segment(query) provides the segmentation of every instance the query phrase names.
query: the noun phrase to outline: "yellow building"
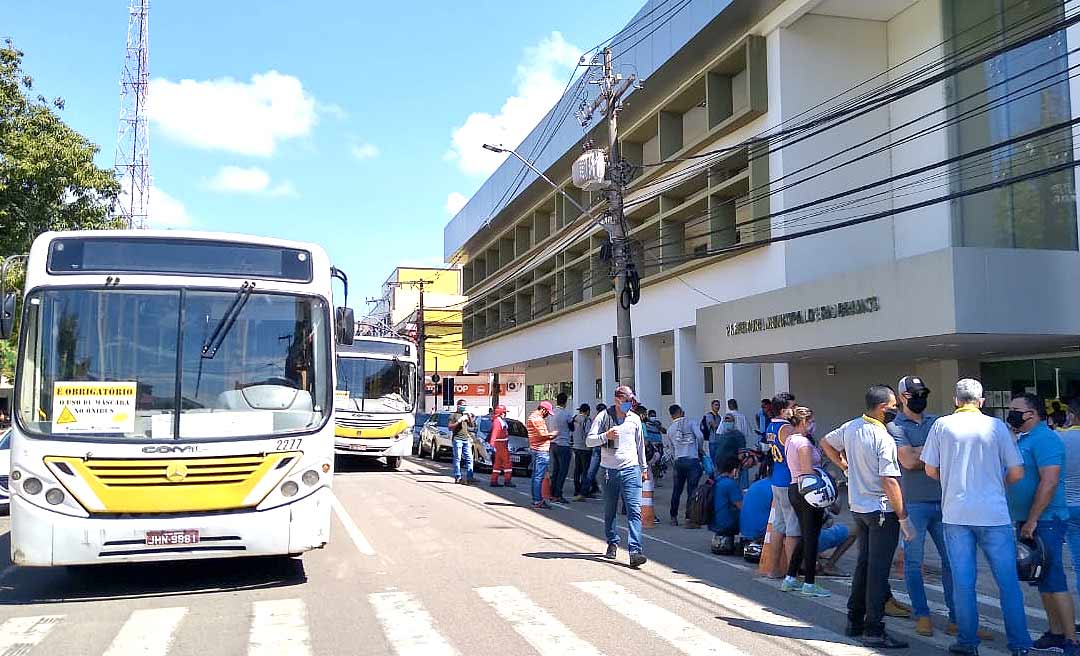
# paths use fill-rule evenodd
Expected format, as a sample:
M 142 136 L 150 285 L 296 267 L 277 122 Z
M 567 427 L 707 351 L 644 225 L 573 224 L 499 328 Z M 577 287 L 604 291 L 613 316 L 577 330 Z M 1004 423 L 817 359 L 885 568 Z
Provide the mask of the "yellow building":
M 424 331 L 427 337 L 425 352 L 425 371 L 429 376 L 437 371 L 443 377 L 463 373 L 466 361 L 466 352 L 462 346 L 462 310 L 468 298 L 461 294 L 461 269 L 455 268 L 397 267 L 382 285 L 382 296 L 371 317 L 400 333 L 416 337 L 421 284 L 424 292 Z

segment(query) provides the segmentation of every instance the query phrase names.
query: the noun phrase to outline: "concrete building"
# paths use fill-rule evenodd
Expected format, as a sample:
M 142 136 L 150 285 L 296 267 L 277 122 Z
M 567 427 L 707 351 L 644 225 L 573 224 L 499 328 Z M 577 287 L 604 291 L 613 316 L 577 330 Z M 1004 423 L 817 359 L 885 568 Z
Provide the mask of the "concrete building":
M 1080 91 L 1068 77 L 1080 31 L 1055 23 L 1067 15 L 1061 0 L 874 0 L 693 0 L 673 14 L 651 0 L 616 41 L 616 66 L 646 78 L 645 89 L 634 91 L 620 120 L 621 153 L 638 167 L 627 194 L 628 219 L 642 282 L 641 302 L 633 307 L 636 387 L 650 408 L 678 401 L 693 415 L 703 411 L 708 399 L 736 398 L 749 416 L 762 398 L 786 389 L 817 410 L 819 427 L 827 428 L 861 411 L 864 387 L 918 373 L 934 391 L 931 410 L 947 410 L 952 383 L 963 374 L 983 378 L 991 407 L 1003 409 L 1012 393 L 1033 389 L 1053 399 L 1080 393 L 1080 314 L 1066 292 L 1080 272 L 1071 127 L 1066 123 L 1080 114 Z M 606 234 L 531 174 L 518 184 L 519 164 L 510 158 L 502 165 L 444 230 L 445 257 L 463 263 L 465 341 L 472 371 L 525 371 L 527 385 L 572 387 L 575 403 L 610 399 L 614 381 L 612 345 L 616 314 L 608 265 L 600 257 Z M 587 138 L 605 144 L 605 126 L 558 122 L 579 100 L 574 87 L 518 148 L 579 201 L 602 210 L 602 197 L 571 188 L 569 166 Z M 970 195 L 971 190 L 1051 166 L 1059 171 Z M 859 103 L 864 110 L 809 126 L 807 121 Z M 1031 132 L 1064 123 L 1066 127 L 1024 139 Z M 980 150 L 1012 139 L 1012 148 Z M 864 190 L 823 202 L 825 198 L 865 186 Z

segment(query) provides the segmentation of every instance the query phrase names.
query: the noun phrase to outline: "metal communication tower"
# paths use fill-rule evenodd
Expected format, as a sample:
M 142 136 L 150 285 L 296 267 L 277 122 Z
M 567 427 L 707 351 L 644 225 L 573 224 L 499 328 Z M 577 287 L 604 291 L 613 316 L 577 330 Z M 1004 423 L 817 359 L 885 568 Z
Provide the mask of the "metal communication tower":
M 149 133 L 147 117 L 147 102 L 149 85 L 148 28 L 149 0 L 130 0 L 125 62 L 121 80 L 121 96 L 118 135 L 114 163 L 115 172 L 124 188 L 124 193 L 121 197 L 118 214 L 126 223 L 128 228 L 148 228 L 148 217 L 150 186 Z

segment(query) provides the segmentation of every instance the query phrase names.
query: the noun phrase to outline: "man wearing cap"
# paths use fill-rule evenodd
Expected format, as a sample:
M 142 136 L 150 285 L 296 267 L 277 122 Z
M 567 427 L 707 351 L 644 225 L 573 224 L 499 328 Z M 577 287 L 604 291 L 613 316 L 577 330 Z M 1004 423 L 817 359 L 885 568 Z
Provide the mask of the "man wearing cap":
M 586 445 L 586 438 L 591 422 L 591 408 L 588 403 L 579 405 L 577 414 L 572 419 L 572 440 L 571 445 L 574 457 L 574 473 L 573 477 L 574 493 L 574 501 L 584 501 L 586 492 L 585 483 L 593 450 Z
M 603 487 L 605 506 L 605 535 L 607 542 L 606 559 L 616 559 L 619 536 L 616 524 L 616 514 L 620 496 L 623 500 L 627 514 L 629 562 L 631 567 L 636 568 L 644 564 L 641 516 L 641 502 L 642 482 L 650 477 L 646 466 L 644 432 L 640 418 L 633 410 L 635 399 L 633 391 L 629 386 L 619 386 L 614 393 L 616 424 L 601 434 L 597 432 L 602 423 L 595 420 L 586 441 L 589 446 L 601 446 L 601 467 L 605 475 Z
M 548 468 L 550 443 L 557 433 L 548 429 L 546 418 L 553 413 L 553 405 L 548 401 L 541 401 L 536 409 L 528 417 L 526 426 L 532 457 L 533 470 L 532 475 L 532 496 L 534 509 L 546 509 L 551 507 L 542 497 L 542 482 Z
M 512 467 L 508 445 L 509 439 L 508 427 L 505 418 L 507 411 L 504 405 L 497 405 L 492 412 L 492 421 L 490 435 L 491 446 L 494 448 L 494 452 L 490 482 L 490 487 L 517 487 L 512 481 Z M 504 483 L 500 485 L 499 480 L 501 474 L 504 478 Z
M 471 485 L 474 477 L 474 470 L 471 435 L 475 430 L 475 423 L 472 415 L 467 412 L 466 401 L 462 399 L 457 402 L 456 411 L 449 417 L 448 426 L 452 433 L 453 460 L 452 467 L 455 483 L 467 485 Z

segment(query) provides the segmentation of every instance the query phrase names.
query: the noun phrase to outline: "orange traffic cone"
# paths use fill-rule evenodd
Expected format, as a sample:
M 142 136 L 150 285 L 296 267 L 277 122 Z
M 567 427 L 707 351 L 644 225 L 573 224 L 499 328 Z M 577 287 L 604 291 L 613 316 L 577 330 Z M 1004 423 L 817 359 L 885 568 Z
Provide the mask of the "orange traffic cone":
M 778 545 L 774 544 L 775 536 L 770 515 L 762 548 L 759 562 L 759 566 L 757 571 L 759 575 L 767 575 L 771 574 L 773 567 L 773 561 L 777 549 L 782 549 L 782 544 Z
M 654 485 L 651 477 L 642 482 L 641 517 L 642 528 L 654 528 L 656 524 L 656 520 L 654 508 Z
M 552 491 L 551 480 L 549 476 L 545 476 L 542 480 L 542 498 L 546 500 L 552 499 Z

